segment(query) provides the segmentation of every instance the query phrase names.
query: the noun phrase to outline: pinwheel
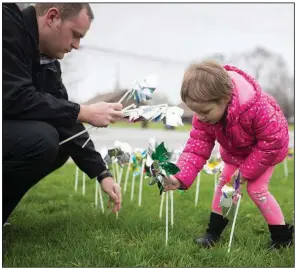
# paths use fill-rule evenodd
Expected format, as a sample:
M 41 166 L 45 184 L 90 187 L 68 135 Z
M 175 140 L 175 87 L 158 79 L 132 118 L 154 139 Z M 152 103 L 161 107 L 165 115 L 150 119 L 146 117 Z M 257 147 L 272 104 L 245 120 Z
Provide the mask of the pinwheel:
M 173 175 L 180 171 L 179 170 L 179 169 L 176 165 L 169 161 L 172 154 L 168 152 L 164 145 L 163 141 L 162 143 L 155 148 L 155 151 L 149 148 L 148 151 L 146 166 L 147 166 L 147 176 L 152 178 L 152 181 L 148 184 L 152 185 L 157 183 L 158 187 L 160 191 L 160 195 L 162 194 L 163 190 L 164 183 L 165 177 L 168 177 L 169 175 Z
M 166 104 L 162 104 L 160 105 L 148 106 L 150 105 L 141 106 L 135 109 L 131 109 L 124 112 L 124 118 L 128 119 L 129 122 L 147 121 L 151 121 L 158 122 L 164 120 L 165 120 L 166 125 L 169 125 L 175 127 L 181 126 L 183 125 L 182 120 L 182 116 L 184 111 L 178 107 L 170 107 Z
M 150 76 L 145 77 L 142 82 L 135 81 L 133 87 L 126 92 L 119 102 L 122 102 L 126 97 L 128 101 L 128 99 L 133 98 L 136 103 L 136 104 L 140 104 L 141 102 L 146 101 L 152 99 L 152 95 L 156 88 L 158 81 L 156 80 L 158 80 L 157 76 L 150 75 Z
M 175 175 L 180 169 L 173 163 L 169 161 L 173 153 L 168 152 L 164 145 L 163 141 L 162 143 L 157 146 L 154 150 L 152 148 L 148 148 L 146 167 L 147 176 L 153 179 L 150 181 L 149 185 L 153 185 L 157 183 L 161 195 L 163 191 L 165 178 L 171 175 Z M 160 210 L 160 217 L 162 209 L 163 199 L 166 198 L 166 234 L 165 236 L 166 238 L 165 242 L 167 246 L 168 240 L 168 210 L 169 202 L 168 191 L 162 198 Z M 171 223 L 173 227 L 173 196 L 171 190 Z
M 230 251 L 233 237 L 235 225 L 240 204 L 241 198 L 242 197 L 240 191 L 240 179 L 241 175 L 239 172 L 238 175 L 234 180 L 228 179 L 228 183 L 227 183 L 222 187 L 221 192 L 222 190 L 222 194 L 219 205 L 223 208 L 222 209 L 223 216 L 233 220 L 228 249 L 228 254 Z

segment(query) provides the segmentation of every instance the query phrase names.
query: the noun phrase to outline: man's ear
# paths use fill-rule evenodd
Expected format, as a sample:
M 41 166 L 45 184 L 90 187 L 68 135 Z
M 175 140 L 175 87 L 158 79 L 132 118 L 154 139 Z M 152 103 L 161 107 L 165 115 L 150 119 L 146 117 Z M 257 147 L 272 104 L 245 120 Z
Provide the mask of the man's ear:
M 57 8 L 53 7 L 54 8 L 50 8 L 46 13 L 45 16 L 48 26 L 50 26 L 57 20 L 61 19 L 61 15 L 59 10 Z

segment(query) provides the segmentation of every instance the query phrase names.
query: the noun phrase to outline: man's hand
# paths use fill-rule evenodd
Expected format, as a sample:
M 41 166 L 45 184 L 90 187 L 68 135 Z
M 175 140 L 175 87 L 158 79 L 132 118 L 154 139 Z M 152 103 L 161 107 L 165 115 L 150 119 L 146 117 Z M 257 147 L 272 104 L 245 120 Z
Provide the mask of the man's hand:
M 78 117 L 78 121 L 88 123 L 93 126 L 98 127 L 106 127 L 111 123 L 113 123 L 117 121 L 122 118 L 123 118 L 123 112 L 121 111 L 123 107 L 121 103 L 112 103 L 100 102 L 95 104 L 87 105 L 80 105 L 80 111 Z
M 108 194 L 109 196 L 108 208 L 110 207 L 110 203 L 114 203 L 113 210 L 114 213 L 118 212 L 120 210 L 122 201 L 121 194 L 121 189 L 120 185 L 116 183 L 112 177 L 106 177 L 108 178 L 104 178 L 101 182 L 101 186 L 104 192 Z
M 180 188 L 181 186 L 181 184 L 179 180 L 173 176 L 172 175 L 167 178 L 165 178 L 164 183 L 164 192 L 171 190 L 175 190 Z

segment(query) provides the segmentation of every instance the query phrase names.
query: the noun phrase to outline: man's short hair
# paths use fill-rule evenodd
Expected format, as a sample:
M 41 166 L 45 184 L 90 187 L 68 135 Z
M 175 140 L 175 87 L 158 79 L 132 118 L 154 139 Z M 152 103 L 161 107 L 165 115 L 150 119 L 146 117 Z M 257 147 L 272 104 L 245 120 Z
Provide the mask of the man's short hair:
M 37 16 L 42 16 L 51 8 L 56 8 L 60 11 L 62 20 L 68 19 L 75 16 L 79 14 L 79 13 L 82 9 L 86 9 L 86 11 L 90 21 L 94 20 L 94 15 L 89 3 L 36 3 L 34 6 L 36 10 Z

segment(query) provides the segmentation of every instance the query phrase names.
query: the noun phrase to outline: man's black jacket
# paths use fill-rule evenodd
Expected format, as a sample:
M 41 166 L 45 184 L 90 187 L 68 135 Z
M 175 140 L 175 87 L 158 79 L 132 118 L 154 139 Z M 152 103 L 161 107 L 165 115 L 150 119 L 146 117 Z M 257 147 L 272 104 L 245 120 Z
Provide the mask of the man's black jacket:
M 39 47 L 39 38 L 37 21 L 36 16 L 32 16 L 25 22 L 19 9 L 16 4 L 2 4 L 2 10 L 3 26 L 2 24 L 3 68 L 3 120 L 23 119 L 26 120 L 45 120 L 52 123 L 55 126 L 73 126 L 76 122 L 80 108 L 78 104 L 64 100 L 58 99 L 51 95 L 40 91 L 37 81 L 40 69 L 38 45 Z M 34 7 L 30 7 L 34 10 L 33 15 L 35 12 Z
M 39 43 L 38 26 L 36 16 L 35 8 L 31 6 L 25 9 L 21 12 L 16 4 L 2 4 L 3 30 L 3 120 L 38 120 L 47 122 L 53 125 L 59 133 L 61 141 L 85 129 L 83 124 L 76 122 L 80 107 L 78 104 L 68 101 L 68 96 L 65 88 L 62 82 L 60 65 L 58 61 L 56 60 L 48 64 L 40 65 L 40 56 L 38 48 Z M 93 142 L 89 141 L 86 147 L 81 148 L 90 135 L 86 133 L 62 145 L 62 149 L 68 153 L 81 170 L 82 170 L 91 178 L 98 176 L 107 168 L 100 154 L 95 150 Z

